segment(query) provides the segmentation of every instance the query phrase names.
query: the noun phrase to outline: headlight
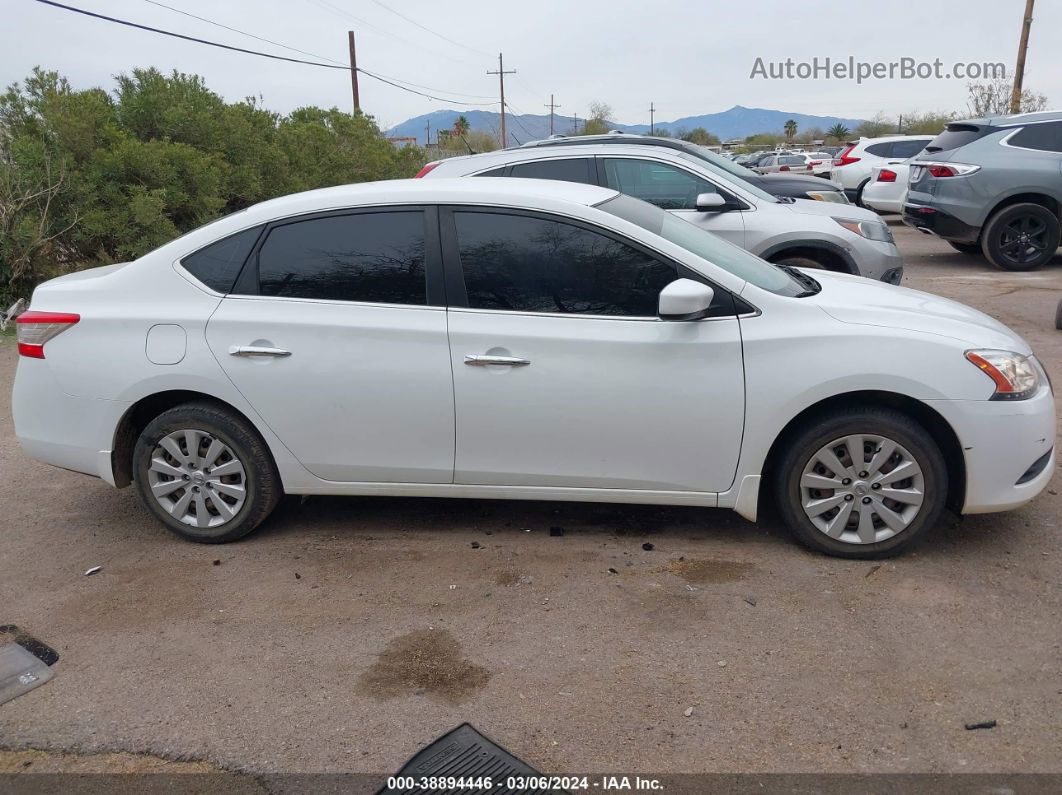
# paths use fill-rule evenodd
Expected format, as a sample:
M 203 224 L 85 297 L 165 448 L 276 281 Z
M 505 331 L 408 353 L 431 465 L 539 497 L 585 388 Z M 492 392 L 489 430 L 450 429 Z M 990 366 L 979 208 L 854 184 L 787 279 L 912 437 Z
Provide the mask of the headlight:
M 1031 358 L 1017 353 L 999 350 L 970 350 L 965 353 L 966 359 L 976 366 L 992 379 L 996 388 L 991 400 L 1019 400 L 1028 398 L 1036 391 L 1040 383 L 1040 373 Z
M 847 197 L 842 191 L 832 190 L 824 191 L 807 191 L 806 196 L 811 199 L 819 201 L 838 203 L 849 204 Z
M 868 239 L 883 242 L 893 243 L 893 237 L 887 225 L 884 223 L 873 221 L 860 221 L 833 217 L 836 222 L 853 233 Z

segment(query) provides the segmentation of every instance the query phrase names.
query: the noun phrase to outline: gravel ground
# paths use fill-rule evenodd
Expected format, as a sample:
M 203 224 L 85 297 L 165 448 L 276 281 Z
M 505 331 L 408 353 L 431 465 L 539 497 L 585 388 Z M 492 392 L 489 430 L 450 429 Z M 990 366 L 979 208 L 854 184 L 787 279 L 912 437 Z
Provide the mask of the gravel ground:
M 914 553 L 880 565 L 827 558 L 801 550 L 776 525 L 751 525 L 730 512 L 701 509 L 519 502 L 317 498 L 289 505 L 242 543 L 214 548 L 181 542 L 152 521 L 129 490 L 114 491 L 98 480 L 31 462 L 13 440 L 9 399 L 17 356 L 10 336 L 0 338 L 0 623 L 16 623 L 61 652 L 52 682 L 0 707 L 0 747 L 86 754 L 121 751 L 255 772 L 393 772 L 421 745 L 467 720 L 545 772 L 673 773 L 678 772 L 1062 772 L 1062 611 L 1059 477 L 1033 504 L 1012 513 L 948 520 Z M 903 227 L 893 226 L 908 265 L 905 283 L 975 304 L 1020 331 L 1062 380 L 1062 332 L 1052 328 L 1056 303 L 1062 295 L 1062 257 L 1037 274 L 1006 274 Z M 45 757 L 0 756 L 0 771 L 20 768 L 27 757 L 45 769 L 73 769 L 57 754 Z M 128 769 L 129 756 L 102 757 L 102 769 Z M 994 730 L 966 731 L 964 723 L 997 720 Z

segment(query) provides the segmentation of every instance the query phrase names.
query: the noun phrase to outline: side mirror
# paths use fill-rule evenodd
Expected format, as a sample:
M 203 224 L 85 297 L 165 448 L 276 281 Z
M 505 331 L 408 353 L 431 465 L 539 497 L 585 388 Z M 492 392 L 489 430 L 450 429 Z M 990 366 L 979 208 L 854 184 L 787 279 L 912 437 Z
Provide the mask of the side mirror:
M 690 321 L 702 319 L 707 316 L 714 297 L 714 289 L 699 282 L 682 278 L 669 283 L 659 294 L 658 313 L 660 319 L 670 321 Z
M 697 211 L 706 212 L 720 212 L 728 209 L 728 204 L 725 198 L 721 194 L 714 192 L 698 194 L 695 205 Z

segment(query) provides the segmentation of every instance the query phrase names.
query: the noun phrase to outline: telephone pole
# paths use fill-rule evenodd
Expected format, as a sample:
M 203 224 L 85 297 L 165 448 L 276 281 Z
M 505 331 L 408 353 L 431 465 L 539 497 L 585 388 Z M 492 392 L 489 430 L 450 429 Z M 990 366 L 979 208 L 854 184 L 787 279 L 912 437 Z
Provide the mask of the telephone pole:
M 358 74 L 356 62 L 355 39 L 353 31 L 348 31 L 348 37 L 350 68 L 352 88 L 353 103 L 354 113 L 360 112 L 360 99 L 358 81 Z
M 550 128 L 549 126 L 550 136 L 554 136 L 554 109 L 562 106 L 554 102 L 554 95 L 550 94 L 550 103 L 544 106 L 550 108 Z
M 1010 113 L 1015 114 L 1020 112 L 1022 89 L 1028 42 L 1033 15 L 1034 0 L 1026 0 L 1026 3 L 1015 71 L 1010 107 Z
M 498 58 L 500 68 L 496 71 L 488 71 L 487 74 L 492 75 L 496 74 L 499 76 L 500 92 L 500 108 L 501 114 L 500 118 L 501 146 L 502 150 L 507 147 L 506 115 L 506 110 L 504 90 L 504 76 L 507 74 L 515 74 L 516 70 L 505 71 L 503 65 L 503 56 L 500 52 Z
M 650 109 L 650 116 L 651 120 L 650 127 L 650 135 L 653 135 L 655 131 L 654 125 L 655 115 L 655 110 L 654 103 L 651 102 Z
M 431 142 L 430 139 L 430 119 L 426 123 L 426 146 L 429 146 Z

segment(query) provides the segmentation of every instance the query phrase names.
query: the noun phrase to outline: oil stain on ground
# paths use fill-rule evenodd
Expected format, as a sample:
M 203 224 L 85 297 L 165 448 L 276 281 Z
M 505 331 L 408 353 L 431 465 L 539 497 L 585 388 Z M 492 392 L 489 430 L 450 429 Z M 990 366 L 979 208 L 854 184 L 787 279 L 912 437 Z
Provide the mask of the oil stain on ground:
M 492 675 L 488 670 L 462 658 L 459 644 L 447 630 L 420 630 L 393 639 L 379 655 L 377 660 L 359 679 L 359 692 L 377 699 L 384 699 L 421 692 L 434 695 L 452 703 L 460 703 L 486 685 Z
M 690 559 L 680 558 L 669 561 L 657 571 L 675 574 L 690 583 L 703 584 L 723 583 L 743 580 L 755 569 L 754 565 L 746 562 L 712 559 Z

